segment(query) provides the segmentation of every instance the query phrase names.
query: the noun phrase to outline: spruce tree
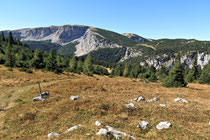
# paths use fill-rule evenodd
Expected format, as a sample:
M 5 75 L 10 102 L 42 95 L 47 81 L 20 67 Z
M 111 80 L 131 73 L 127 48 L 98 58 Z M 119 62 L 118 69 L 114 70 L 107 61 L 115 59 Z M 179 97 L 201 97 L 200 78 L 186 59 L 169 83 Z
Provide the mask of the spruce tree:
M 90 54 L 89 53 L 84 62 L 83 68 L 83 72 L 84 74 L 89 76 L 93 76 L 93 68 L 92 59 Z
M 0 39 L 0 41 L 5 41 L 5 39 L 4 32 L 1 32 Z
M 160 80 L 162 82 L 167 78 L 168 74 L 168 68 L 164 67 L 166 66 L 160 66 L 162 67 L 158 70 L 156 74 L 159 81 Z
M 46 61 L 46 69 L 49 71 L 56 71 L 57 67 L 56 57 L 54 49 L 52 48 L 49 53 Z
M 42 50 L 40 49 L 36 49 L 34 53 L 34 57 L 32 58 L 30 63 L 31 67 L 38 69 L 36 68 L 40 69 L 38 68 L 43 68 L 45 66 L 44 59 L 44 55 Z
M 140 73 L 142 72 L 140 64 L 137 64 L 133 66 L 130 73 L 129 77 L 133 78 L 137 78 Z
M 12 44 L 15 44 L 15 42 L 12 35 L 12 32 L 10 30 L 8 37 L 8 42 Z
M 206 64 L 208 65 L 205 65 L 202 71 L 198 81 L 199 81 L 200 84 L 210 84 L 210 63 Z
M 120 64 L 118 64 L 114 70 L 114 76 L 122 76 L 122 68 Z
M 4 65 L 10 67 L 14 67 L 15 65 L 15 55 L 12 48 L 13 47 L 11 43 L 9 41 L 6 48 L 5 58 L 5 62 Z
M 71 60 L 70 58 L 70 64 L 69 65 L 71 73 L 72 72 L 76 72 L 77 64 L 76 58 L 73 56 Z
M 29 67 L 27 59 L 27 57 L 24 50 L 22 48 L 21 51 L 17 54 L 16 59 L 16 66 L 19 67 Z
M 197 55 L 194 56 L 193 65 L 191 69 L 190 69 L 186 77 L 186 81 L 190 83 L 195 82 L 195 80 L 197 80 L 200 76 L 200 72 L 201 68 L 200 67 L 197 63 Z
M 77 64 L 76 72 L 79 73 L 83 72 L 83 62 L 82 61 L 78 61 Z
M 183 65 L 181 64 L 180 60 L 180 56 L 179 54 L 176 58 L 174 66 L 170 69 L 169 74 L 169 75 L 165 80 L 163 84 L 164 86 L 169 87 L 185 87 L 187 84 L 184 79 Z

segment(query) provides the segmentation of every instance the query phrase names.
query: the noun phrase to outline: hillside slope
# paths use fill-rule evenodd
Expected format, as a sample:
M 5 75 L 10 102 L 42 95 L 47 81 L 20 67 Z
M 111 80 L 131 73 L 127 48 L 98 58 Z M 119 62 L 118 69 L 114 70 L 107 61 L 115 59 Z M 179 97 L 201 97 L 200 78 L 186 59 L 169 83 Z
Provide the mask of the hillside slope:
M 20 72 L 15 68 L 13 72 L 9 71 L 4 67 L 0 65 L 0 75 L 1 79 L 0 88 L 1 95 L 0 96 L 0 122 L 1 128 L 0 139 L 47 139 L 47 135 L 51 132 L 56 132 L 61 134 L 53 139 L 102 139 L 111 139 L 113 136 L 102 136 L 96 135 L 100 128 L 94 124 L 97 120 L 106 125 L 112 126 L 117 130 L 129 133 L 137 139 L 169 139 L 173 138 L 182 139 L 209 139 L 209 122 L 210 104 L 209 85 L 189 84 L 188 88 L 164 88 L 158 83 L 145 83 L 131 79 L 118 77 L 116 78 L 111 78 L 103 76 L 86 77 L 88 76 L 67 73 L 59 75 L 47 72 L 35 71 L 31 74 Z M 161 100 L 153 103 L 133 102 L 137 108 L 135 109 L 128 109 L 123 105 L 131 102 L 130 100 L 143 95 L 147 99 L 157 97 Z M 37 82 L 40 81 L 43 91 L 49 91 L 50 95 L 46 101 L 34 102 L 32 100 L 39 92 Z M 173 125 L 167 130 L 157 130 L 156 125 L 161 121 L 168 121 Z M 147 129 L 141 130 L 136 127 L 139 122 L 144 120 L 150 123 Z M 180 97 L 188 100 L 188 103 L 175 103 L 173 99 Z M 67 133 L 63 133 L 69 128 L 78 124 L 82 124 L 78 129 Z M 69 96 L 80 96 L 80 100 L 71 101 Z M 159 107 L 161 103 L 167 104 L 167 107 Z M 129 139 L 129 137 L 122 136 L 123 139 Z

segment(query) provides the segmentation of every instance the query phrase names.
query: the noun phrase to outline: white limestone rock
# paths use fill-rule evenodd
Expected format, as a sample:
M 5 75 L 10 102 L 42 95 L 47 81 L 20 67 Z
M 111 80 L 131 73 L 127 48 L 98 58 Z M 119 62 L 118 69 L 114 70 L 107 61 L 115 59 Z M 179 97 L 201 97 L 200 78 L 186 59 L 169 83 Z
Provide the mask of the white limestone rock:
M 175 100 L 174 98 L 174 102 L 181 102 L 188 103 L 188 101 L 184 99 L 180 98 L 176 98 Z
M 48 134 L 48 138 L 52 137 L 53 136 L 58 136 L 59 134 L 60 133 L 52 132 Z
M 159 100 L 160 99 L 156 97 L 154 98 L 146 101 L 149 103 L 154 102 Z
M 128 103 L 130 104 L 123 104 L 128 108 L 138 108 L 132 103 Z
M 160 123 L 156 125 L 156 127 L 158 130 L 167 129 L 171 126 L 171 123 L 165 122 L 160 122 Z
M 161 107 L 166 107 L 166 104 L 160 104 Z
M 68 129 L 67 130 L 66 132 L 72 131 L 77 129 L 82 125 L 80 124 L 75 126 L 74 126 Z
M 110 133 L 106 130 L 108 129 L 102 128 L 97 132 L 96 136 L 97 135 L 110 135 Z
M 77 100 L 81 98 L 78 96 L 71 96 L 70 99 L 73 100 Z
M 101 123 L 98 121 L 96 121 L 95 124 L 97 126 L 103 126 L 102 123 Z
M 145 97 L 144 96 L 140 96 L 136 98 L 133 100 L 137 102 L 141 101 L 145 101 Z
M 150 123 L 146 121 L 142 121 L 136 126 L 139 128 L 146 129 L 149 124 Z
M 39 95 L 39 96 L 34 97 L 32 100 L 33 101 L 45 101 L 46 99 Z

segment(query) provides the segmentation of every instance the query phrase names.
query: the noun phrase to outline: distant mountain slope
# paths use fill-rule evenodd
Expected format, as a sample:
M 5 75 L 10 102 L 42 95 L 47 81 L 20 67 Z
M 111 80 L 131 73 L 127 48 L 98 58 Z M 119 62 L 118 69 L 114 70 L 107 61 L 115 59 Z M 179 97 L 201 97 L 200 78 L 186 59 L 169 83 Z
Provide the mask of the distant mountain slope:
M 152 40 L 147 39 L 135 34 L 129 33 L 125 33 L 121 34 L 131 39 L 132 40 L 142 43 L 150 42 Z

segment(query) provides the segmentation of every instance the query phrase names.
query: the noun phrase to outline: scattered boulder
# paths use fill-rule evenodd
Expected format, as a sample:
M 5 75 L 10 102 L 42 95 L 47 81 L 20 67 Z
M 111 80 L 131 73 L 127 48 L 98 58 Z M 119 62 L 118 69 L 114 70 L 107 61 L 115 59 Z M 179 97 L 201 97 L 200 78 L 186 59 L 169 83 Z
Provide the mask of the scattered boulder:
M 184 99 L 180 98 L 176 98 L 175 100 L 174 98 L 174 102 L 181 102 L 188 103 L 188 101 Z
M 140 96 L 136 98 L 132 101 L 140 102 L 138 101 L 145 101 L 145 97 L 144 96 Z
M 81 125 L 81 124 L 74 126 L 68 129 L 67 130 L 66 132 L 72 131 L 79 128 Z
M 106 126 L 107 127 L 109 132 L 112 132 L 114 137 L 117 139 L 121 139 L 121 136 L 118 134 L 121 134 L 125 136 L 129 137 L 133 139 L 135 139 L 133 135 L 132 137 L 131 135 L 124 132 L 118 131 L 113 128 L 114 127 Z
M 167 129 L 171 126 L 171 123 L 165 122 L 160 122 L 160 123 L 156 125 L 156 127 L 158 130 Z
M 102 123 L 101 123 L 98 121 L 96 121 L 95 124 L 97 126 L 103 126 Z
M 160 104 L 161 107 L 166 107 L 166 104 Z
M 39 95 L 35 97 L 31 100 L 34 101 L 45 101 L 46 99 Z
M 160 100 L 160 99 L 156 97 L 154 98 L 146 101 L 149 103 L 154 102 Z
M 50 137 L 59 135 L 59 133 L 53 132 L 52 132 L 48 134 L 48 138 L 50 138 Z
M 98 131 L 96 135 L 110 135 L 110 133 L 106 130 L 108 129 L 102 128 L 99 130 L 99 133 Z
M 128 103 L 130 104 L 124 104 L 127 108 L 131 108 L 129 107 L 134 108 L 138 108 L 132 103 Z
M 71 96 L 70 99 L 73 100 L 77 100 L 81 98 L 78 96 Z
M 149 124 L 149 122 L 145 121 L 141 121 L 137 126 L 137 127 L 142 129 L 146 129 Z

